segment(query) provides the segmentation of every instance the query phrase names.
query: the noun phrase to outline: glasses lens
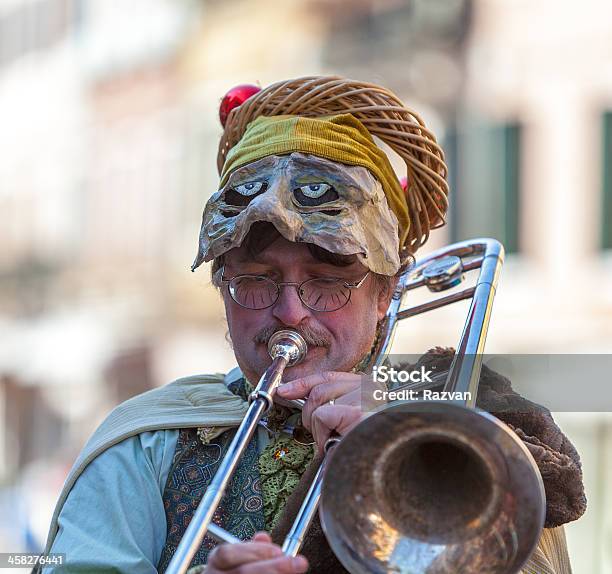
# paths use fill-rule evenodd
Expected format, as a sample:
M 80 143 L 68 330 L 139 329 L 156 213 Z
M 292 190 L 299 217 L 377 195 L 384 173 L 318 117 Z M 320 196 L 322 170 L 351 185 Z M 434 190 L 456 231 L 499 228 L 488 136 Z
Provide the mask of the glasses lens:
M 263 309 L 272 305 L 276 300 L 278 296 L 278 287 L 273 281 L 265 277 L 249 276 L 238 276 L 231 280 L 229 286 L 230 293 L 232 297 L 238 304 L 250 309 Z
M 350 297 L 350 289 L 344 285 L 343 281 L 336 279 L 312 279 L 303 284 L 300 292 L 300 296 L 303 302 L 310 308 L 317 311 L 334 311 L 339 309 L 347 303 Z

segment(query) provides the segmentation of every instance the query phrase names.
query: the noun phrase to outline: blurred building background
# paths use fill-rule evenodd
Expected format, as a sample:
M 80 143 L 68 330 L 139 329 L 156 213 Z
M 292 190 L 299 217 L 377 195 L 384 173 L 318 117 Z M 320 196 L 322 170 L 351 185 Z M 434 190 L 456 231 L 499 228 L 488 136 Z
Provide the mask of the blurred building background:
M 217 114 L 221 96 L 239 82 L 265 85 L 286 78 L 325 72 L 376 82 L 393 89 L 438 134 L 447 155 L 452 191 L 449 225 L 435 232 L 424 252 L 456 240 L 485 235 L 501 239 L 509 253 L 496 302 L 487 350 L 496 353 L 610 353 L 612 342 L 612 4 L 603 0 L 586 0 L 580 3 L 514 0 L 228 0 L 3 0 L 0 4 L 0 462 L 0 551 L 40 550 L 63 479 L 86 439 L 114 405 L 140 392 L 194 372 L 224 371 L 233 365 L 220 300 L 209 284 L 207 269 L 190 274 L 203 205 L 217 185 L 216 148 L 221 132 Z M 566 528 L 575 573 L 612 574 L 612 449 L 612 419 L 608 413 L 558 413 L 555 417 L 582 454 L 589 508 L 584 518 Z M 414 353 L 436 344 L 454 344 L 459 334 L 461 311 L 450 310 L 415 319 L 399 338 Z

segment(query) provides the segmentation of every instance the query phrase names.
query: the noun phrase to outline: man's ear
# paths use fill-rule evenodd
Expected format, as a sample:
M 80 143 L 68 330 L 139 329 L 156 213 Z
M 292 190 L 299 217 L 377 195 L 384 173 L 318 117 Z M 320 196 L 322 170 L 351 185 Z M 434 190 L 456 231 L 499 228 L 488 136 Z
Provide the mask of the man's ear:
M 379 282 L 380 283 L 377 302 L 377 313 L 378 321 L 383 319 L 387 311 L 398 282 L 399 277 L 395 276 Z

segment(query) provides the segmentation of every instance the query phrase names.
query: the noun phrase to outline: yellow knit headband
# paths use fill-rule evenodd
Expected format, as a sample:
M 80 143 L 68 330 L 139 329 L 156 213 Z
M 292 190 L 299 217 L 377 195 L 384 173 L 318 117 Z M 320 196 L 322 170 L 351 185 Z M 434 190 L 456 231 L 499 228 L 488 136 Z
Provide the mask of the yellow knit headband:
M 333 144 L 328 138 L 324 147 L 334 149 L 334 154 L 341 154 L 339 133 L 345 135 L 352 129 L 358 138 L 353 145 L 356 151 L 348 154 L 354 161 L 330 158 L 370 168 L 383 186 L 390 206 L 400 221 L 400 231 L 404 238 L 402 248 L 412 254 L 429 238 L 430 230 L 444 225 L 448 201 L 447 167 L 444 161 L 444 155 L 434 136 L 417 114 L 410 110 L 390 91 L 380 86 L 336 77 L 315 76 L 284 81 L 269 86 L 253 95 L 229 113 L 219 147 L 217 162 L 219 171 L 225 179 L 228 173 L 243 163 L 234 163 L 241 152 L 232 152 L 258 117 L 299 116 L 291 130 L 314 134 L 316 139 L 323 135 L 300 121 L 306 118 L 325 118 L 328 123 L 333 115 L 343 119 L 348 113 L 359 121 L 354 123 L 349 120 L 334 121 L 325 127 L 328 133 L 335 133 Z M 372 136 L 379 138 L 405 161 L 408 186 L 403 205 L 397 191 L 399 184 L 384 153 L 370 147 L 373 143 Z M 377 168 L 355 161 L 355 157 L 366 158 Z M 299 148 L 304 151 L 328 158 L 330 156 Z M 293 150 L 288 144 L 285 154 Z M 363 128 L 370 134 L 369 140 L 364 133 Z M 285 126 L 279 130 L 287 132 L 289 128 Z M 408 214 L 407 220 L 403 217 L 406 209 Z
M 362 166 L 368 169 L 380 182 L 390 207 L 398 219 L 400 245 L 404 244 L 409 232 L 410 222 L 407 204 L 403 190 L 386 155 L 375 143 L 371 135 L 359 120 L 349 114 L 317 118 L 306 118 L 298 116 L 281 116 L 267 117 L 261 116 L 250 124 L 242 138 L 229 152 L 221 174 L 221 187 L 225 184 L 231 172 L 240 167 L 271 155 L 282 155 L 294 152 L 307 153 L 345 164 Z

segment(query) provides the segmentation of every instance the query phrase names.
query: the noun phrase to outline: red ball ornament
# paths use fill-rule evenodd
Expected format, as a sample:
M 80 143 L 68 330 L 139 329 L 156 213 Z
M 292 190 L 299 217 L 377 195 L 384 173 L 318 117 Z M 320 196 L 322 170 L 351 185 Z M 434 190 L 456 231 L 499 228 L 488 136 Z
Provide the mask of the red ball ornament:
M 227 92 L 221 101 L 219 112 L 219 115 L 222 126 L 225 127 L 228 115 L 234 108 L 239 106 L 243 103 L 250 97 L 261 90 L 261 88 L 257 86 L 248 84 L 243 84 L 234 87 Z

